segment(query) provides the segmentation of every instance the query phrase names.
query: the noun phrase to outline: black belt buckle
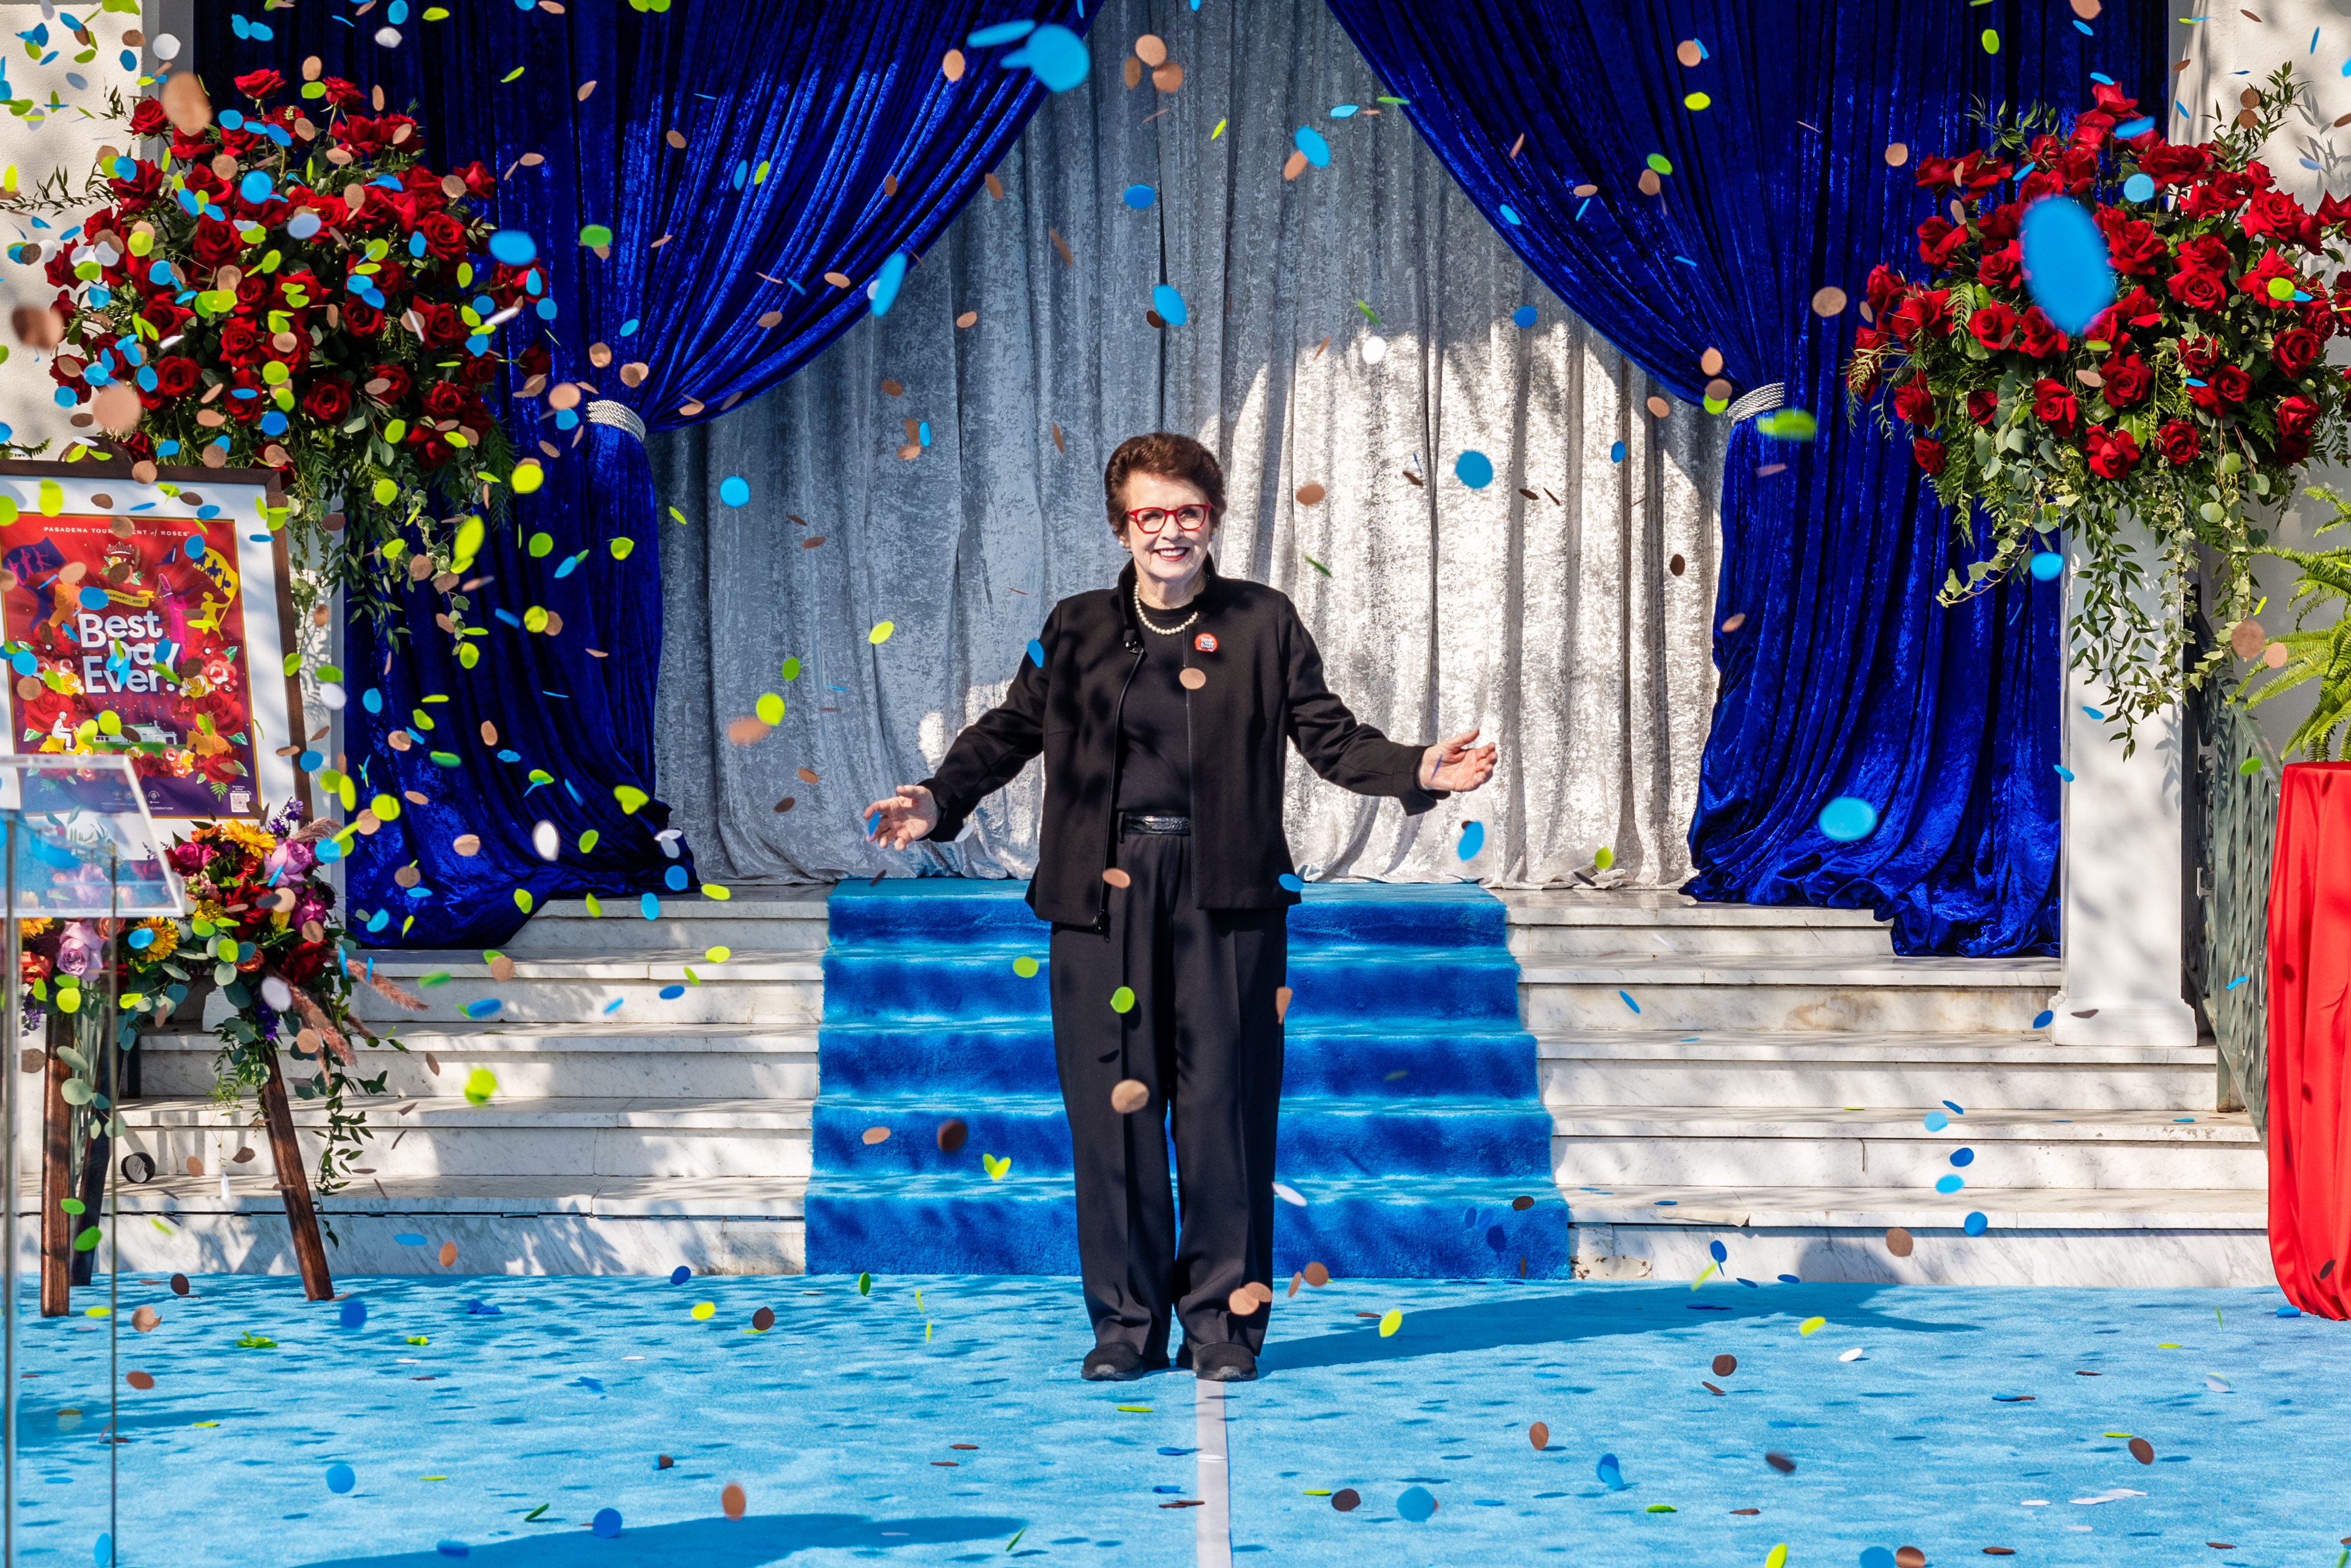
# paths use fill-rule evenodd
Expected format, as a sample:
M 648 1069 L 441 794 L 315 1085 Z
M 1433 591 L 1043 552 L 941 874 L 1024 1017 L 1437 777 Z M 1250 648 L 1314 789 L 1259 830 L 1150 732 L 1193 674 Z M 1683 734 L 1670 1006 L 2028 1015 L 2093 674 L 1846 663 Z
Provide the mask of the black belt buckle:
M 1123 813 L 1121 819 L 1123 834 L 1187 836 L 1190 831 L 1189 819 L 1182 816 Z

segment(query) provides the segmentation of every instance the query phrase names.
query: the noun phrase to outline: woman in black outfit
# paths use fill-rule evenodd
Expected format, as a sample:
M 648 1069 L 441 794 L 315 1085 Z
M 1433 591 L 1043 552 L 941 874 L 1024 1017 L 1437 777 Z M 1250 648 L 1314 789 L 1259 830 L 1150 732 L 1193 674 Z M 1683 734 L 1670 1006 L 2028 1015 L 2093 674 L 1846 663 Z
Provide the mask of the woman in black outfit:
M 1044 664 L 1025 658 L 1004 700 L 959 735 L 935 776 L 869 808 L 875 841 L 900 850 L 926 836 L 956 837 L 975 807 L 1042 751 L 1048 786 L 1030 907 L 1050 923 L 1050 994 L 1056 1056 L 1072 1138 L 1080 1259 L 1096 1344 L 1081 1366 L 1086 1379 L 1120 1380 L 1165 1366 L 1171 1310 L 1186 1331 L 1177 1362 L 1215 1381 L 1253 1378 L 1270 1313 L 1276 1126 L 1283 1068 L 1279 992 L 1285 984 L 1287 907 L 1300 901 L 1281 821 L 1285 738 L 1327 779 L 1361 794 L 1396 797 L 1414 814 L 1490 778 L 1496 747 L 1475 747 L 1476 730 L 1426 748 L 1396 744 L 1358 721 L 1324 684 L 1318 649 L 1288 598 L 1272 588 L 1218 576 L 1207 553 L 1224 507 L 1220 465 L 1197 441 L 1165 433 L 1131 438 L 1115 451 L 1103 476 L 1110 523 L 1134 557 L 1113 590 L 1080 593 L 1055 605 L 1041 633 Z M 1182 1200 L 1178 1234 L 1161 1118 L 1171 1117 Z M 1123 1014 L 1112 1006 L 1120 987 L 1134 994 Z

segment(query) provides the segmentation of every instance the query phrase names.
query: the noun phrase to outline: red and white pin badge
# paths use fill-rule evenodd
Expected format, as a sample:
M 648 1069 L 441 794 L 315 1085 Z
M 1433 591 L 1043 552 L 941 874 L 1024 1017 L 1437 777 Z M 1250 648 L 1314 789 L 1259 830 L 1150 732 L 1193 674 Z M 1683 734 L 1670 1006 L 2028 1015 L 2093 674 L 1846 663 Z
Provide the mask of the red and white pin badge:
M 1196 636 L 1194 646 L 1199 652 L 1212 653 L 1217 651 L 1218 643 L 1215 634 L 1203 631 Z

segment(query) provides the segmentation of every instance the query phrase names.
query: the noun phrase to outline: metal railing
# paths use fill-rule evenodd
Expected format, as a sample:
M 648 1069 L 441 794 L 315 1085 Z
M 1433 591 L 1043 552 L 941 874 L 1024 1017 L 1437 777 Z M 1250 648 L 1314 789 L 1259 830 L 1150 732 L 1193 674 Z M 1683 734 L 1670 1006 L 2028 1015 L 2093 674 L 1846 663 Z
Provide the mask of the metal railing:
M 2266 1103 L 2266 915 L 2280 789 L 2280 760 L 2254 718 L 2229 700 L 2223 681 L 2210 681 L 2190 701 L 2195 789 L 2189 813 L 2194 895 L 2186 907 L 2188 977 L 2235 1092 L 2264 1136 Z

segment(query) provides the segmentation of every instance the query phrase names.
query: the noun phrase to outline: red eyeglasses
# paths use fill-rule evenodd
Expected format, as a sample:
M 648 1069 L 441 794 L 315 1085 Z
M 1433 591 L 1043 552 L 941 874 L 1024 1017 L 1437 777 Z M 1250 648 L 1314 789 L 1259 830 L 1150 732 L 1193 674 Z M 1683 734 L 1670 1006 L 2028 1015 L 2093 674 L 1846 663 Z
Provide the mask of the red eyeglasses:
M 1206 504 L 1190 504 L 1176 508 L 1145 507 L 1128 510 L 1125 515 L 1128 521 L 1147 535 L 1155 536 L 1163 530 L 1171 516 L 1184 532 L 1196 532 L 1207 527 L 1214 510 Z

